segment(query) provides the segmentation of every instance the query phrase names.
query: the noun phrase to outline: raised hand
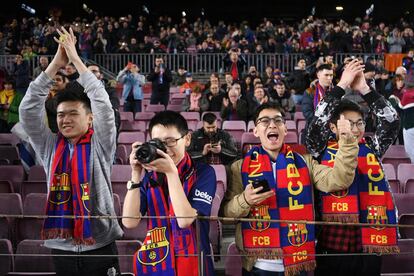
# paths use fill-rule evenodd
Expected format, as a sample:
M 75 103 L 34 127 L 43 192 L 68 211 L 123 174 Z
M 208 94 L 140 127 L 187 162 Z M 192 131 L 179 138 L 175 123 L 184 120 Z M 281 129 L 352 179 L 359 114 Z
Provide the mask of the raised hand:
M 68 58 L 70 62 L 74 62 L 75 60 L 79 59 L 79 56 L 76 49 L 76 37 L 73 32 L 72 28 L 69 29 L 70 33 L 63 27 L 62 26 L 61 30 L 57 29 L 56 30 L 60 36 L 59 40 L 55 37 L 54 36 L 54 40 L 62 46 L 63 46 L 66 52 Z
M 337 125 L 338 135 L 339 135 L 338 139 L 342 139 L 344 138 L 348 140 L 353 138 L 352 130 L 351 128 L 351 124 L 349 120 L 345 119 L 345 117 L 344 115 L 340 115 L 340 117 L 337 121 Z
M 363 72 L 361 72 L 357 74 L 354 80 L 351 85 L 351 89 L 356 91 L 364 95 L 370 92 L 371 88 L 369 87 L 367 83 L 364 75 Z
M 354 59 L 346 65 L 343 72 L 340 80 L 338 84 L 338 86 L 344 89 L 349 88 L 352 83 L 357 75 L 363 72 L 364 68 L 364 66 L 359 60 L 355 59 Z

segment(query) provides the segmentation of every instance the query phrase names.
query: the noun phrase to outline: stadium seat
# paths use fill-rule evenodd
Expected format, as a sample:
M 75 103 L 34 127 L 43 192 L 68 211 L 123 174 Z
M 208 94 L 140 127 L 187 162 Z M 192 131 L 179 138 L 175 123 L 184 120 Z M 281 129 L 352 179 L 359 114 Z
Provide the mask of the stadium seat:
M 15 134 L 11 133 L 0 133 L 0 146 L 16 146 L 19 142 L 20 144 L 20 140 Z
M 116 216 L 121 216 L 122 214 L 121 204 L 119 195 L 115 193 L 113 193 L 113 199 L 114 209 Z
M 123 132 L 140 131 L 145 133 L 146 129 L 146 122 L 144 121 L 121 121 L 120 130 L 118 131 Z
M 180 114 L 188 121 L 186 122 L 190 121 L 194 121 L 196 122 L 200 121 L 200 113 L 198 112 L 180 112 Z
M 384 155 L 382 161 L 382 163 L 389 163 L 393 165 L 396 171 L 397 171 L 398 165 L 404 163 L 411 163 L 410 159 L 406 153 L 403 145 L 391 145 L 387 151 Z
M 306 120 L 302 112 L 300 111 L 296 111 L 294 115 L 294 120 L 297 126 L 298 124 L 298 122 L 301 121 L 306 121 Z
M 13 248 L 11 241 L 7 239 L 0 239 L 0 254 L 2 254 L 2 256 L 0 256 L 0 275 L 7 275 L 7 273 L 14 270 Z M 6 254 L 8 255 L 6 257 L 5 253 Z
M 4 145 L 6 146 L 0 146 L 0 165 L 16 165 L 20 164 L 20 159 L 18 150 L 16 146 L 14 146 L 8 145 L 10 146 Z
M 156 112 L 154 113 L 160 112 L 165 110 L 165 106 L 163 105 L 158 105 L 148 104 L 150 105 L 146 106 L 145 112 Z
M 121 121 L 130 121 L 130 122 L 134 121 L 133 114 L 132 112 L 126 112 L 120 111 L 119 114 L 120 112 L 120 117 Z
M 137 112 L 135 115 L 135 120 L 139 121 L 143 121 L 146 122 L 146 126 L 148 127 L 148 122 L 154 117 L 155 113 L 156 112 Z
M 113 182 L 124 182 L 126 186 L 126 183 L 129 179 L 130 181 L 131 175 L 131 166 L 129 165 L 113 165 L 112 169 L 111 180 Z
M 397 241 L 401 252 L 397 255 L 382 255 L 382 262 L 381 275 L 385 275 L 382 273 L 390 273 L 390 275 L 414 275 L 414 254 L 413 256 L 414 240 L 412 239 L 401 239 Z M 402 274 L 406 272 L 408 274 Z
M 147 231 L 146 232 L 147 226 L 147 218 L 143 218 L 140 222 L 137 227 L 129 229 L 123 226 L 124 236 L 123 234 L 123 239 L 126 240 L 139 240 L 143 241 L 146 237 Z
M 414 164 L 399 164 L 398 167 L 397 171 L 397 175 L 402 187 L 404 188 L 403 191 L 408 192 L 407 189 L 408 186 L 407 181 L 412 180 L 414 180 Z M 412 189 L 411 187 L 410 190 Z
M 21 241 L 26 239 L 37 240 L 41 238 L 40 234 L 43 227 L 44 219 L 42 218 L 32 218 L 25 217 L 21 219 L 18 219 L 18 240 Z M 45 215 L 45 212 L 47 200 L 47 194 L 43 193 L 32 193 L 28 194 L 24 200 L 23 211 L 24 215 L 34 216 Z
M 18 193 L 19 193 L 21 188 L 21 184 L 25 178 L 25 172 L 23 166 L 19 165 L 11 165 L 9 166 L 0 166 L 0 180 L 5 180 L 10 181 L 13 185 L 13 190 Z
M 51 250 L 43 245 L 45 241 L 41 240 L 24 240 L 19 243 L 17 247 L 16 254 L 35 254 L 31 256 L 15 256 L 15 272 L 54 272 L 54 268 L 52 258 L 51 256 L 43 256 L 51 254 Z M 40 275 L 51 275 L 49 274 L 42 274 Z M 39 254 L 41 256 L 35 256 Z M 17 275 L 22 275 L 20 274 L 14 274 Z
M 116 153 L 115 154 L 116 160 L 116 164 L 125 165 L 129 164 L 129 153 L 128 153 L 125 145 L 117 145 Z
M 414 193 L 408 194 L 403 194 L 399 193 L 401 194 L 395 194 L 393 195 L 395 200 L 396 205 L 398 209 L 398 211 L 400 215 L 403 214 L 414 213 L 414 203 L 413 205 L 414 199 Z
M 250 132 L 252 132 L 255 127 L 255 125 L 253 121 L 251 119 L 248 123 L 247 127 L 247 131 Z
M 228 132 L 233 137 L 239 147 L 241 144 L 242 136 L 246 131 L 246 124 L 244 121 L 240 121 L 234 120 L 236 121 L 224 121 L 222 125 L 222 129 Z
M 224 262 L 225 262 L 225 275 L 228 276 L 241 276 L 242 274 L 242 269 L 241 256 L 237 256 L 241 254 L 237 248 L 235 242 L 232 242 L 228 247 L 227 251 L 227 255 Z
M 133 273 L 133 256 L 137 250 L 141 247 L 142 243 L 140 241 L 136 240 L 117 240 L 116 243 L 118 251 L 119 256 L 120 254 L 119 261 L 120 269 L 122 273 Z
M 287 144 L 298 144 L 299 140 L 298 142 L 298 136 L 296 132 L 297 131 L 288 131 L 284 141 Z
M 10 193 L 6 194 L 0 194 L 0 214 L 11 215 L 19 215 L 23 214 L 23 209 L 22 200 L 20 194 L 14 193 Z M 0 218 L 0 239 L 8 239 L 14 243 L 16 240 L 16 218 Z
M 400 227 L 399 229 L 401 236 L 401 238 L 406 239 L 414 239 L 414 227 Z M 401 214 L 399 218 L 399 224 L 403 225 L 407 225 L 414 226 L 414 214 Z
M 407 180 L 407 181 L 404 186 L 405 186 L 405 193 L 409 193 L 414 194 L 414 179 L 411 179 Z
M 145 141 L 145 133 L 137 131 L 138 132 L 120 132 L 118 138 L 118 144 L 120 145 L 124 145 L 126 149 L 126 152 L 129 153 L 131 152 L 132 146 L 133 143 L 138 141 L 144 143 Z
M 297 126 L 295 122 L 296 121 L 290 120 L 286 120 L 285 123 L 286 127 L 288 131 L 290 130 L 294 130 L 296 133 L 297 129 Z
M 393 165 L 391 164 L 385 163 L 387 164 L 382 164 L 382 165 L 384 172 L 385 175 L 390 185 L 392 193 L 398 193 L 402 191 L 400 184 L 400 181 L 397 179 L 395 170 Z
M 37 165 L 30 167 L 30 169 L 28 175 L 28 180 L 31 181 L 46 181 L 46 174 L 43 166 Z
M 244 132 L 242 136 L 241 142 L 242 156 L 243 156 L 255 145 L 259 145 L 260 143 L 260 139 L 257 137 L 251 132 Z
M 169 104 L 166 109 L 167 110 L 178 112 L 181 112 L 182 110 L 182 104 Z
M 21 188 L 21 193 L 23 201 L 29 193 L 47 193 L 47 181 L 31 181 L 27 180 L 29 181 L 23 181 Z
M 298 122 L 297 133 L 300 138 L 302 132 L 305 128 L 306 124 L 306 121 L 300 120 Z
M 0 193 L 14 193 L 14 190 L 12 182 L 8 180 L 0 180 Z

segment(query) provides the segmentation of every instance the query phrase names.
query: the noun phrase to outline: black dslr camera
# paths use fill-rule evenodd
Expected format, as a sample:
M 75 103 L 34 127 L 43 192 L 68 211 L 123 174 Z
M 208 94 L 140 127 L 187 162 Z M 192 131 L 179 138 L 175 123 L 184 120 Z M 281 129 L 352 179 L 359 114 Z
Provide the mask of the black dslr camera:
M 156 139 L 152 139 L 147 142 L 142 144 L 137 150 L 135 156 L 138 161 L 143 164 L 147 164 L 160 157 L 157 153 L 157 149 L 162 150 L 160 151 L 166 152 L 167 150 L 163 142 L 159 139 L 154 138 Z

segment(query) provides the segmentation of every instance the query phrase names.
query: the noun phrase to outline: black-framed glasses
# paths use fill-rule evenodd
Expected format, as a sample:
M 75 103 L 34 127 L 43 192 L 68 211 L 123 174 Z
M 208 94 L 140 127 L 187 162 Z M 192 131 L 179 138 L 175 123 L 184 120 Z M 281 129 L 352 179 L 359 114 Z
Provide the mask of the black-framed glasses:
M 272 120 L 276 126 L 282 126 L 285 122 L 284 118 L 281 116 L 277 116 L 272 118 L 265 116 L 267 117 L 262 117 L 258 119 L 257 118 L 256 125 L 260 124 L 265 127 L 268 127 L 270 124 Z
M 365 129 L 366 124 L 365 121 L 361 120 L 357 121 L 358 122 L 354 122 L 350 120 L 349 120 L 351 127 L 351 129 L 353 129 L 355 125 L 358 129 L 362 130 Z
M 186 134 L 183 135 L 179 138 L 167 138 L 163 141 L 161 142 L 167 147 L 174 147 L 176 146 L 178 141 L 183 138 Z

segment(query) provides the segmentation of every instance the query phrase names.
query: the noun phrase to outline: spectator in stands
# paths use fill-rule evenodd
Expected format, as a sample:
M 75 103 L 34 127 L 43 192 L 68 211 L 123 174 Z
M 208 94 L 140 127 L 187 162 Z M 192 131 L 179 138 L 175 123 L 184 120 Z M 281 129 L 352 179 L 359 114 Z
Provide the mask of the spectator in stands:
M 15 81 L 15 87 L 16 91 L 18 91 L 24 94 L 26 91 L 29 85 L 30 81 L 30 71 L 29 64 L 27 60 L 23 60 L 23 57 L 19 54 L 18 53 L 15 57 L 15 62 L 13 63 L 12 72 L 11 76 L 12 75 Z
M 65 74 L 70 82 L 77 80 L 79 78 L 79 74 L 77 70 L 77 69 L 72 62 L 65 66 Z
M 396 96 L 400 101 L 402 98 L 402 91 L 404 88 L 405 83 L 404 82 L 404 78 L 402 75 L 396 74 L 393 79 L 392 82 L 392 88 L 393 86 L 392 95 Z
M 333 89 L 333 70 L 331 65 L 325 64 L 320 65 L 322 66 L 317 67 L 316 72 L 317 76 L 317 80 L 311 83 L 310 87 L 305 91 L 304 96 L 302 102 L 302 111 L 304 116 L 306 120 L 306 128 L 310 123 L 313 118 L 316 107 L 322 98 Z M 303 136 L 301 141 L 304 141 Z
M 96 37 L 93 43 L 93 52 L 96 54 L 103 54 L 107 53 L 108 40 L 105 38 L 102 27 L 101 29 L 98 28 L 98 30 L 96 34 Z
M 341 134 L 339 127 L 340 121 L 347 121 L 350 125 L 351 134 L 359 141 L 358 166 L 355 172 L 355 178 L 349 179 L 348 188 L 333 194 L 321 193 L 320 201 L 322 219 L 326 221 L 370 223 L 377 225 L 379 220 L 392 224 L 397 224 L 395 208 L 386 178 L 382 172 L 381 159 L 398 134 L 399 120 L 397 113 L 387 100 L 369 87 L 364 79 L 363 66 L 358 60 L 354 60 L 346 66 L 341 79 L 337 86 L 323 98 L 316 111 L 315 116 L 306 132 L 306 144 L 309 152 L 323 164 L 330 166 L 337 166 L 335 158 L 340 158 L 339 151 L 344 145 L 336 140 Z M 355 255 L 348 257 L 329 256 L 329 254 L 345 254 L 399 252 L 397 244 L 397 228 L 376 228 L 356 226 L 324 225 L 318 239 L 318 254 L 328 254 L 327 256 L 317 257 L 317 267 L 314 275 L 328 275 L 335 270 L 335 275 L 381 275 L 381 257 L 373 255 Z M 358 105 L 350 101 L 341 99 L 348 87 L 359 92 L 377 117 L 377 129 L 373 137 L 364 138 L 365 124 L 362 111 Z M 347 204 L 348 208 L 336 208 L 338 203 Z M 369 237 L 377 235 L 385 238 L 380 241 Z
M 293 97 L 286 89 L 284 82 L 280 82 L 275 85 L 273 90 L 269 91 L 268 96 L 269 94 L 269 101 L 278 103 L 284 111 L 285 113 L 289 112 L 293 118 L 295 111 L 295 104 L 293 98 Z
M 253 134 L 260 139 L 261 145 L 253 147 L 242 160 L 238 160 L 231 165 L 231 174 L 229 178 L 228 187 L 222 205 L 222 212 L 225 217 L 259 219 L 304 220 L 311 221 L 315 219 L 312 203 L 313 194 L 312 189 L 312 183 L 320 191 L 331 192 L 347 188 L 353 178 L 357 160 L 357 141 L 351 134 L 349 121 L 343 122 L 340 127 L 342 135 L 340 140 L 342 145 L 340 163 L 333 168 L 319 164 L 309 155 L 302 156 L 289 146 L 283 143 L 288 132 L 284 120 L 284 111 L 276 103 L 266 103 L 258 108 L 254 118 L 255 126 Z M 312 271 L 315 267 L 315 241 L 312 237 L 315 233 L 314 226 L 303 224 L 289 224 L 285 226 L 278 223 L 272 223 L 253 221 L 249 222 L 238 222 L 236 226 L 236 245 L 240 251 L 249 253 L 242 256 L 243 275 L 298 275 L 306 275 L 305 271 Z M 306 257 L 299 259 L 295 258 L 296 252 L 301 252 Z M 274 255 L 282 253 L 286 255 L 282 259 Z M 258 243 L 262 238 L 266 243 Z M 307 234 L 307 239 L 302 238 Z M 286 183 L 290 183 L 287 188 Z
M 10 133 L 15 124 L 17 124 L 19 121 L 19 107 L 22 100 L 25 94 L 18 91 L 16 91 L 16 92 L 11 103 L 10 103 L 7 116 L 7 124 L 8 130 Z
M 241 92 L 240 90 L 236 88 L 236 83 L 230 90 L 228 93 L 228 97 L 224 97 L 223 100 L 223 104 L 220 115 L 223 120 L 240 120 L 247 121 L 248 119 L 248 105 L 246 101 L 240 98 Z
M 393 53 L 402 53 L 402 50 L 405 45 L 405 41 L 403 37 L 402 38 L 402 34 L 398 28 L 394 28 L 391 35 L 389 37 L 388 35 L 387 41 L 389 46 L 389 50 L 388 52 L 392 54 Z
M 105 87 L 105 91 L 107 92 L 114 112 L 116 129 L 117 131 L 117 137 L 118 137 L 120 126 L 121 121 L 119 109 L 120 107 L 120 101 L 118 97 L 116 89 L 110 83 L 110 82 L 105 80 L 104 78 L 104 74 L 101 72 L 100 67 L 98 64 L 88 64 L 87 69 L 93 73 L 96 77 L 99 80 L 103 83 Z M 144 80 L 145 82 L 145 78 L 144 76 Z
M 129 62 L 124 69 L 119 72 L 117 77 L 117 81 L 123 84 L 122 98 L 124 101 L 124 112 L 132 112 L 135 119 L 135 115 L 137 112 L 141 112 L 141 108 L 143 96 L 142 86 L 145 84 L 145 77 L 140 72 L 139 67 L 131 62 Z
M 187 149 L 189 153 L 194 160 L 200 160 L 208 164 L 220 164 L 227 165 L 233 162 L 238 155 L 238 151 L 233 137 L 226 131 L 218 128 L 216 115 L 213 113 L 205 113 L 202 119 L 203 125 L 201 128 L 192 133 L 191 143 L 188 149 Z
M 413 65 L 414 59 L 414 49 L 410 49 L 407 54 L 408 55 L 404 57 L 402 61 L 402 66 L 408 71 L 410 70 L 412 63 Z
M 225 75 L 225 83 L 220 87 L 226 92 L 224 93 L 228 93 L 230 90 L 234 82 L 232 74 L 230 72 L 226 72 Z
M 304 58 L 301 59 L 300 58 L 293 72 L 290 73 L 286 81 L 289 88 L 289 90 L 293 98 L 293 100 L 296 105 L 300 105 L 302 102 L 303 95 L 305 91 L 309 86 L 310 82 L 310 78 L 309 74 L 306 70 L 306 62 Z
M 263 78 L 263 83 L 265 86 L 269 84 L 273 79 L 273 67 L 269 65 L 267 66 L 266 66 L 264 74 L 262 80 Z
M 267 102 L 268 102 L 269 99 L 264 90 L 262 86 L 259 86 L 254 89 L 254 93 L 252 97 L 247 97 L 248 109 L 248 118 L 249 120 L 253 118 L 256 110 L 257 110 L 258 107 Z
M 115 275 L 120 273 L 118 258 L 111 256 L 118 254 L 115 240 L 122 236 L 122 231 L 116 219 L 89 219 L 89 215 L 106 215 L 115 216 L 112 191 L 109 177 L 116 146 L 116 133 L 114 117 L 109 99 L 103 85 L 81 61 L 75 46 L 76 39 L 71 29 L 69 34 L 64 28 L 59 32 L 58 49 L 48 68 L 33 81 L 21 103 L 19 110 L 22 127 L 26 131 L 35 150 L 41 158 L 48 176 L 49 198 L 46 208 L 46 213 L 49 217 L 45 219 L 42 236 L 45 240 L 45 246 L 52 249 L 53 261 L 57 275 Z M 57 109 L 59 134 L 52 134 L 44 122 L 45 113 L 44 104 L 54 77 L 60 68 L 66 65 L 71 60 L 80 74 L 79 82 L 71 82 L 65 90 L 59 93 Z M 109 257 L 91 257 L 87 255 L 112 255 Z M 66 218 L 61 215 L 75 216 L 75 219 Z M 65 254 L 74 254 L 74 258 L 68 258 Z M 83 174 L 72 173 L 83 170 Z M 71 193 L 78 193 L 72 198 Z
M 160 139 L 167 151 L 157 150 L 159 158 L 149 163 L 141 163 L 136 157 L 136 152 L 139 148 L 141 143 L 137 142 L 132 145 L 133 150 L 130 156 L 130 162 L 132 170 L 131 179 L 127 185 L 128 191 L 125 198 L 123 209 L 123 225 L 128 228 L 134 228 L 140 223 L 140 219 L 130 218 L 145 215 L 151 216 L 147 225 L 148 234 L 142 245 L 133 258 L 134 269 L 137 275 L 152 275 L 153 271 L 165 275 L 198 275 L 198 262 L 196 254 L 199 248 L 204 256 L 203 263 L 204 275 L 214 275 L 213 261 L 210 255 L 209 232 L 209 220 L 199 220 L 196 227 L 196 216 L 210 216 L 211 209 L 216 187 L 216 177 L 213 168 L 205 163 L 193 161 L 186 149 L 190 144 L 191 138 L 185 118 L 178 113 L 171 111 L 164 111 L 154 115 L 149 124 L 149 132 L 152 139 Z M 165 249 L 162 243 L 156 243 L 151 240 L 151 233 L 158 233 L 164 243 L 169 245 L 168 254 L 153 254 L 148 246 L 151 242 L 151 249 Z M 176 216 L 176 219 L 158 219 L 154 216 Z M 200 239 L 195 238 L 198 230 Z
M 191 72 L 187 72 L 185 76 L 185 83 L 180 86 L 179 92 L 181 93 L 185 93 L 186 95 L 190 95 L 193 90 L 197 89 L 201 91 L 203 90 L 203 89 L 202 85 L 197 81 L 193 79 L 193 76 Z
M 366 80 L 368 85 L 374 89 L 376 88 L 375 85 L 375 70 L 376 70 L 375 66 L 368 62 L 366 64 L 365 62 L 365 67 L 364 74 L 365 80 Z
M 37 66 L 34 70 L 32 78 L 33 80 L 37 78 L 37 76 L 39 76 L 41 72 L 45 71 L 45 70 L 49 64 L 49 60 L 48 60 L 47 56 L 40 56 L 39 61 L 39 66 Z
M 66 85 L 70 82 L 67 78 L 63 73 L 58 71 L 54 77 L 53 78 L 53 82 L 47 98 L 45 102 L 45 108 L 47 116 L 48 121 L 48 125 L 50 129 L 53 133 L 57 133 L 58 131 L 57 118 L 57 94 L 65 89 Z
M 191 90 L 189 95 L 185 98 L 182 104 L 182 111 L 189 112 L 200 112 L 200 114 L 205 111 L 207 111 L 209 107 L 209 103 L 207 98 L 203 96 L 201 89 L 199 86 L 195 86 L 194 90 Z
M 169 96 L 170 84 L 172 80 L 172 76 L 170 71 L 165 65 L 162 56 L 157 56 L 155 60 L 155 67 L 151 71 L 147 77 L 147 80 L 152 82 L 152 92 L 150 102 L 150 104 L 162 104 L 166 107 L 169 101 Z
M 385 69 L 381 69 L 376 73 L 375 78 L 375 86 L 377 90 L 377 92 L 384 96 L 387 100 L 391 94 L 392 91 L 387 90 L 386 88 L 391 81 L 389 77 L 390 76 L 388 71 Z
M 244 69 L 244 68 L 247 63 L 245 59 L 244 54 L 241 53 L 241 49 L 239 48 L 232 48 L 226 55 L 223 59 L 224 66 L 226 71 L 230 72 L 233 78 L 233 82 L 241 79 Z
M 10 131 L 10 130 L 7 123 L 8 119 L 9 110 L 14 98 L 15 97 L 17 93 L 14 89 L 13 86 L 13 82 L 10 80 L 6 80 L 4 83 L 4 88 L 5 89 L 0 92 L 0 133 L 5 133 Z
M 220 86 L 220 78 L 218 73 L 214 72 L 212 74 L 211 72 L 208 82 L 204 85 L 204 89 L 203 93 L 205 94 L 207 93 L 206 91 L 212 86 L 210 85 L 216 84 L 219 88 Z
M 177 72 L 173 72 L 173 78 L 172 85 L 179 86 L 183 85 L 186 81 L 186 75 L 187 71 L 186 71 L 184 66 L 179 66 L 178 70 Z
M 223 103 L 223 99 L 226 97 L 226 93 L 221 89 L 220 89 L 218 84 L 213 83 L 208 90 L 206 90 L 204 98 L 205 97 L 206 98 L 209 104 L 208 111 L 219 112 L 221 111 Z

